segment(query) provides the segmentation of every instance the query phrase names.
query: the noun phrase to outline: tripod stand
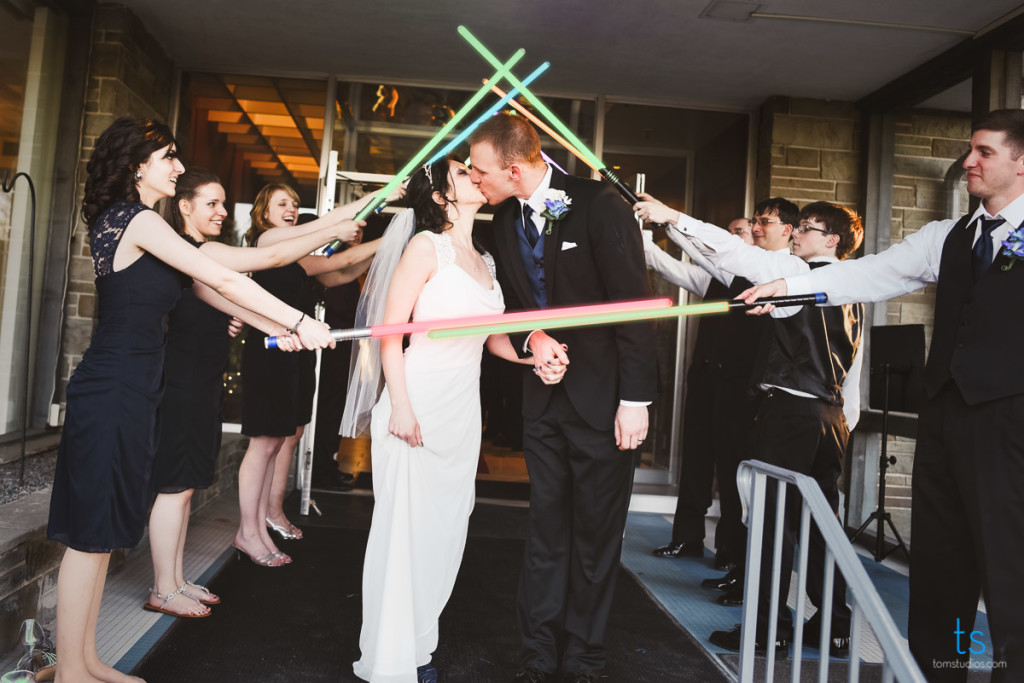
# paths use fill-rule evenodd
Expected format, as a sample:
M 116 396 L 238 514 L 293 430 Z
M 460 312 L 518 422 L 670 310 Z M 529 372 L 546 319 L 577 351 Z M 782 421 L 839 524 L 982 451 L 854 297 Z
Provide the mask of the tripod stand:
M 909 552 L 893 522 L 890 513 L 885 510 L 885 475 L 889 466 L 896 464 L 896 458 L 887 454 L 889 381 L 890 383 L 891 364 L 885 363 L 883 367 L 885 394 L 883 405 L 881 439 L 881 450 L 878 471 L 878 507 L 870 515 L 850 539 L 852 543 L 869 527 L 872 521 L 877 521 L 874 559 L 878 563 L 898 547 L 909 559 Z M 897 541 L 897 545 L 887 551 L 884 550 L 884 537 L 886 523 Z
M 894 524 L 890 513 L 885 509 L 886 489 L 886 472 L 889 466 L 896 464 L 896 458 L 887 454 L 889 410 L 916 412 L 920 378 L 923 370 L 924 342 L 923 325 L 905 325 L 900 326 L 877 326 L 871 329 L 871 366 L 872 384 L 870 397 L 873 408 L 880 402 L 882 413 L 881 436 L 881 447 L 878 470 L 878 505 L 850 539 L 852 543 L 874 522 L 876 523 L 874 560 L 879 562 L 898 547 L 909 558 L 909 551 Z M 884 548 L 886 524 L 895 538 L 897 545 L 887 551 Z M 893 383 L 894 372 L 900 381 Z

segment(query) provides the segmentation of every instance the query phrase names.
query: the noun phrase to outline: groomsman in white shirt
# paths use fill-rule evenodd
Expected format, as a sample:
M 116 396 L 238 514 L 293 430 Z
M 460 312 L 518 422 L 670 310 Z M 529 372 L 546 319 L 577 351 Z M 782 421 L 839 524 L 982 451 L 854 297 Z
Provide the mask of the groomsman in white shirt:
M 925 374 L 926 401 L 921 409 L 912 484 L 909 640 L 912 652 L 930 681 L 966 682 L 970 653 L 990 653 L 993 659 L 992 682 L 1024 681 L 1024 583 L 1021 579 L 1024 546 L 1024 365 L 1019 358 L 1024 345 L 1024 266 L 1013 266 L 1024 252 L 1024 110 L 995 110 L 974 123 L 969 154 L 963 163 L 969 193 L 982 201 L 977 210 L 960 218 L 933 222 L 881 253 L 755 287 L 744 294 L 748 303 L 767 296 L 824 291 L 832 303 L 887 300 L 937 282 L 934 329 Z M 991 633 L 974 630 L 979 594 L 984 596 Z M 770 305 L 753 312 L 771 312 Z

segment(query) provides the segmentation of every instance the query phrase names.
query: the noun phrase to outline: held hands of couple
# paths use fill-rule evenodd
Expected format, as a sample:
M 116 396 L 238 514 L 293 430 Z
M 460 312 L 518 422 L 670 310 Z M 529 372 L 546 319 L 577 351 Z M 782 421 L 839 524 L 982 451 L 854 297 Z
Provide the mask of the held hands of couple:
M 766 297 L 771 297 L 784 296 L 788 294 L 788 287 L 784 279 L 778 279 L 773 281 L 755 286 L 746 290 L 736 297 L 749 304 Z M 776 307 L 772 304 L 765 304 L 751 309 L 746 313 L 749 315 L 763 315 L 771 313 Z
M 569 365 L 569 359 L 567 354 L 568 346 L 564 344 L 560 344 L 540 329 L 532 334 L 529 341 L 529 347 L 533 355 L 534 367 L 534 372 L 543 383 L 550 385 L 560 383 Z
M 638 218 L 646 222 L 658 224 L 670 224 L 674 225 L 678 222 L 679 216 L 679 212 L 669 207 L 656 199 L 652 196 L 646 193 L 639 193 L 638 195 L 642 200 L 633 206 L 634 212 Z

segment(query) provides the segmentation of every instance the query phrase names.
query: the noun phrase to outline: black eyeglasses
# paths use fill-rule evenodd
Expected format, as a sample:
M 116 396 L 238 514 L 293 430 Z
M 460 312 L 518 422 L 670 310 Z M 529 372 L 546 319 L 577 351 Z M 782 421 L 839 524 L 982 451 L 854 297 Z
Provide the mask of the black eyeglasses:
M 794 232 L 800 234 L 804 234 L 809 231 L 816 231 L 826 235 L 835 234 L 825 229 L 819 228 L 813 226 L 800 224 L 794 228 Z

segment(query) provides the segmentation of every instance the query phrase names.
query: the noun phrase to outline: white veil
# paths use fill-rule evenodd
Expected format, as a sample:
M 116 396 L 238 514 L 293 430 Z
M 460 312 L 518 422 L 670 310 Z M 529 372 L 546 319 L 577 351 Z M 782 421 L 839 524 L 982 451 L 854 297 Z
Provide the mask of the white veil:
M 368 327 L 380 324 L 383 317 L 388 289 L 393 273 L 407 245 L 414 233 L 416 223 L 413 209 L 407 208 L 396 214 L 383 235 L 381 243 L 374 257 L 358 302 L 355 320 L 355 328 Z M 340 429 L 340 436 L 355 437 L 368 431 L 372 410 L 378 399 L 383 386 L 380 355 L 380 339 L 371 337 L 356 340 L 352 346 L 346 403 Z

